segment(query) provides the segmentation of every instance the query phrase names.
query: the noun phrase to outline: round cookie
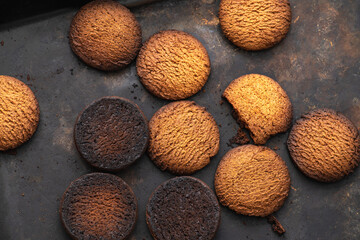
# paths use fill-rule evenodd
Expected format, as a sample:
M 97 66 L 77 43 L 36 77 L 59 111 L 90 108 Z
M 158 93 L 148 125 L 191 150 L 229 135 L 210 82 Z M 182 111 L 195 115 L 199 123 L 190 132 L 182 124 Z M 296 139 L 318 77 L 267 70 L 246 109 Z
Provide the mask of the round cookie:
M 352 172 L 359 162 L 360 158 L 360 137 L 357 129 L 350 120 L 348 120 L 345 116 L 330 109 L 317 109 L 306 114 L 296 121 L 291 131 L 287 142 L 289 151 L 292 158 L 297 166 L 303 173 L 309 177 L 322 182 L 332 182 L 337 181 Z
M 102 97 L 91 104 L 78 116 L 74 130 L 74 136 L 76 147 L 83 158 L 92 166 L 102 170 L 113 171 L 118 171 L 127 167 L 141 157 L 147 148 L 149 137 L 148 123 L 143 113 L 137 105 L 129 100 L 118 97 Z
M 137 217 L 137 200 L 132 190 L 128 184 L 124 182 L 121 178 L 114 175 L 101 173 L 92 173 L 83 176 L 73 181 L 67 188 L 62 197 L 60 204 L 60 216 L 63 226 L 73 239 L 92 239 L 115 240 L 126 239 L 130 234 L 134 228 Z
M 272 47 L 284 39 L 290 27 L 291 21 L 291 10 L 289 0 L 221 0 L 219 10 L 219 16 L 221 28 L 224 34 L 233 44 L 246 50 L 256 51 L 257 50 L 263 50 Z
M 87 64 L 95 68 L 106 71 L 111 71 L 121 69 L 130 63 L 136 56 L 141 46 L 142 41 L 141 28 L 134 15 L 125 7 L 115 1 L 107 0 L 96 0 L 84 5 L 77 13 L 74 17 L 71 23 L 69 34 L 70 45 L 74 53 Z
M 220 223 L 220 207 L 215 195 L 211 189 L 203 182 L 199 179 L 187 176 L 173 178 L 165 182 L 156 188 L 150 197 L 146 209 L 146 221 L 154 240 L 177 239 L 181 240 L 204 239 L 213 239 Z
M 239 121 L 243 122 L 246 128 L 250 130 L 250 134 L 256 144 L 265 144 L 269 137 L 276 134 L 287 131 L 291 124 L 292 118 L 292 106 L 289 98 L 286 93 L 277 82 L 267 76 L 256 74 L 248 74 L 250 75 L 245 75 L 231 82 L 224 92 L 223 95 L 233 107 L 237 116 Z
M 290 176 L 286 165 L 279 155 L 267 147 L 251 145 L 244 145 L 230 150 L 222 159 L 220 162 L 215 175 L 215 191 L 221 204 L 228 207 L 232 210 L 239 214 L 264 217 L 269 215 L 280 209 L 288 195 L 290 188 Z
M 182 175 L 190 175 L 206 166 L 210 162 L 210 158 L 216 155 L 219 149 L 219 143 L 220 139 L 219 130 L 217 125 L 211 114 L 206 111 L 204 107 L 199 106 L 191 101 L 177 101 L 164 106 L 155 113 L 149 123 L 150 138 L 148 152 L 149 156 L 155 164 L 162 170 L 167 170 L 175 174 Z
M 15 148 L 19 146 L 30 139 L 36 130 L 39 122 L 40 115 L 39 104 L 34 94 L 29 87 L 18 79 L 8 76 L 0 75 L 0 147 L 0 151 L 4 151 Z
M 210 60 L 207 52 L 205 48 L 196 38 L 189 34 L 181 31 L 173 30 L 162 31 L 152 36 L 144 45 L 141 49 L 137 61 L 137 73 L 142 83 L 151 93 L 160 98 L 171 100 L 178 100 L 187 98 L 198 92 L 205 84 L 210 73 Z

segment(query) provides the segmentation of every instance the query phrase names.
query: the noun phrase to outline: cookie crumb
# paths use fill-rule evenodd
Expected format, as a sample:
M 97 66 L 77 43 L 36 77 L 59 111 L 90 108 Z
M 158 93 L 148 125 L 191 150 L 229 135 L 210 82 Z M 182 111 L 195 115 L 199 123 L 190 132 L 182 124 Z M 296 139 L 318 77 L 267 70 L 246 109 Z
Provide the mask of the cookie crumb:
M 239 128 L 236 135 L 232 137 L 229 141 L 230 146 L 231 145 L 235 144 L 242 145 L 246 144 L 250 142 L 250 140 L 247 135 L 242 129 L 243 128 Z
M 273 215 L 269 215 L 267 218 L 268 223 L 272 224 L 272 227 L 273 231 L 280 235 L 284 234 L 286 232 L 284 228 L 281 224 Z

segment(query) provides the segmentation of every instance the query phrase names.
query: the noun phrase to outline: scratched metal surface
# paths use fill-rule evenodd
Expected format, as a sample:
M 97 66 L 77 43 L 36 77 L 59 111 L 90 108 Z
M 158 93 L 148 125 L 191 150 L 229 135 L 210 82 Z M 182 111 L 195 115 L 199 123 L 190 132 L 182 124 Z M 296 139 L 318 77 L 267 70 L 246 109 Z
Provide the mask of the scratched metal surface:
M 168 102 L 153 97 L 139 83 L 134 63 L 122 71 L 107 73 L 90 68 L 76 58 L 69 48 L 67 34 L 71 19 L 76 11 L 74 7 L 19 21 L 0 25 L 0 74 L 15 76 L 29 85 L 34 91 L 39 101 L 41 110 L 41 122 L 35 135 L 29 142 L 18 148 L 16 155 L 0 153 L 0 239 L 56 239 L 70 239 L 61 226 L 58 214 L 59 200 L 68 184 L 77 177 L 93 171 L 80 157 L 75 148 L 72 137 L 74 123 L 78 113 L 88 104 L 101 96 L 114 95 L 128 98 L 136 102 L 150 119 L 156 110 Z M 258 52 L 246 52 L 235 47 L 222 36 L 218 23 L 217 12 L 219 0 L 169 0 L 153 3 L 132 9 L 142 26 L 144 40 L 159 30 L 172 29 L 184 30 L 196 36 L 207 48 L 212 62 L 212 73 L 203 90 L 190 99 L 207 108 L 220 126 L 221 142 L 220 151 L 208 166 L 194 175 L 203 180 L 213 188 L 213 176 L 221 158 L 231 147 L 226 143 L 236 132 L 238 126 L 231 115 L 231 108 L 227 102 L 220 106 L 221 93 L 232 80 L 246 73 L 259 73 L 275 78 L 287 92 L 293 104 L 295 120 L 304 112 L 320 107 L 329 107 L 342 112 L 360 128 L 360 2 L 348 0 L 290 0 L 293 14 L 292 26 L 287 38 L 277 46 L 269 50 Z M 288 132 L 271 138 L 266 145 L 275 149 L 283 157 L 290 171 L 292 183 L 290 195 L 285 204 L 275 215 L 288 231 L 281 237 L 277 237 L 265 219 L 238 215 L 222 207 L 222 221 L 215 239 L 360 239 L 360 169 L 338 183 L 322 184 L 307 178 L 295 168 L 288 154 L 285 143 Z M 137 225 L 130 239 L 151 239 L 145 220 L 145 205 L 150 194 L 156 186 L 173 176 L 156 168 L 146 155 L 130 167 L 118 174 L 133 188 L 138 198 L 139 214 Z

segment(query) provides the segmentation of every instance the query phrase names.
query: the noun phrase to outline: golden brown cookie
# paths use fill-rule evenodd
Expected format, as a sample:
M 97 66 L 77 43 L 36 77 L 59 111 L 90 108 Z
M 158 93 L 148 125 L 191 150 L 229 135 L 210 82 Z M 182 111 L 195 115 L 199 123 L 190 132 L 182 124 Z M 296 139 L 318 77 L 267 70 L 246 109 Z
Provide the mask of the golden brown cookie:
M 81 59 L 90 66 L 101 70 L 108 71 L 117 70 L 129 64 L 136 56 L 141 46 L 142 41 L 141 30 L 140 26 L 135 17 L 128 9 L 115 1 L 107 0 L 96 0 L 85 5 L 77 12 L 72 21 L 69 34 L 70 45 L 74 53 Z
M 210 158 L 217 154 L 219 147 L 219 130 L 217 125 L 211 114 L 206 111 L 204 107 L 199 106 L 191 101 L 178 101 L 166 105 L 157 111 L 149 122 L 150 140 L 149 142 L 148 153 L 153 162 L 162 170 L 167 170 L 175 174 L 182 175 L 189 175 L 203 168 L 210 162 Z
M 9 76 L 0 75 L 0 151 L 3 151 L 16 148 L 31 138 L 38 126 L 40 112 L 38 102 L 34 94 L 28 86 L 19 80 Z
M 64 193 L 60 203 L 60 216 L 62 224 L 71 237 L 76 240 L 85 239 L 120 240 L 127 238 L 134 229 L 137 218 L 137 200 L 130 186 L 119 177 L 110 174 L 100 173 L 92 173 L 83 176 L 73 181 L 69 186 Z
M 221 28 L 225 36 L 233 43 L 237 46 L 247 50 L 261 50 L 269 48 L 275 45 L 285 38 L 286 35 L 289 30 L 291 21 L 291 10 L 289 0 L 221 0 L 219 11 L 219 16 Z
M 251 145 L 245 145 L 229 150 L 220 162 L 215 175 L 215 190 L 221 204 L 228 207 L 237 213 L 245 215 L 265 217 L 280 209 L 288 195 L 290 188 L 290 176 L 286 164 L 274 151 L 266 147 Z
M 143 85 L 153 94 L 160 98 L 171 100 L 178 100 L 187 98 L 198 92 L 205 84 L 210 73 L 210 60 L 207 52 L 205 48 L 196 38 L 189 34 L 181 31 L 171 30 L 162 31 L 152 36 L 144 45 L 141 49 L 137 61 L 137 72 Z
M 358 164 L 360 159 L 360 137 L 357 129 L 350 120 L 348 120 L 345 116 L 330 109 L 319 109 L 310 112 L 302 116 L 294 125 L 290 133 L 287 143 L 290 154 L 295 163 L 302 172 L 309 177 L 322 182 L 333 182 L 341 179 L 353 171 Z
M 223 95 L 233 107 L 237 116 L 239 121 L 243 122 L 246 128 L 250 130 L 250 134 L 256 144 L 265 144 L 268 139 L 273 135 L 286 131 L 290 126 L 292 119 L 292 105 L 286 93 L 277 82 L 267 76 L 256 74 L 248 74 L 250 75 L 245 75 L 231 82 L 224 92 Z

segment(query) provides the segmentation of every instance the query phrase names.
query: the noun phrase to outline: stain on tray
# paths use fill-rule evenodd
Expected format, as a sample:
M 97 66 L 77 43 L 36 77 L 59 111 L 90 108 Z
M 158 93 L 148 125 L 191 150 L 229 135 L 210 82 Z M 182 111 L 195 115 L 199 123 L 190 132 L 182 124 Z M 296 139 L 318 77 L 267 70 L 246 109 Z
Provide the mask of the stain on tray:
M 60 69 L 59 67 L 56 71 L 56 74 L 60 74 L 64 72 L 64 68 L 62 66 Z
M 9 155 L 17 155 L 17 150 L 15 149 L 11 149 L 3 152 L 6 154 Z

